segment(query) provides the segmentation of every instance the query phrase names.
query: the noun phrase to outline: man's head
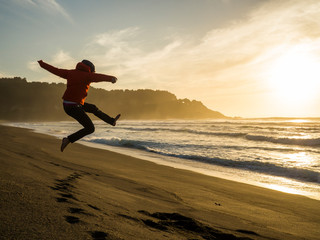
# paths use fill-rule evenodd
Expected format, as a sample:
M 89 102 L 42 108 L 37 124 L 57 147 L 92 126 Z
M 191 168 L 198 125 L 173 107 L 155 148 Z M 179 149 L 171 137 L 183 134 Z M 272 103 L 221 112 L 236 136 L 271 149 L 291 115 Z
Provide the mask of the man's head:
M 91 72 L 95 72 L 95 67 L 93 63 L 88 60 L 82 60 L 82 63 L 90 67 Z

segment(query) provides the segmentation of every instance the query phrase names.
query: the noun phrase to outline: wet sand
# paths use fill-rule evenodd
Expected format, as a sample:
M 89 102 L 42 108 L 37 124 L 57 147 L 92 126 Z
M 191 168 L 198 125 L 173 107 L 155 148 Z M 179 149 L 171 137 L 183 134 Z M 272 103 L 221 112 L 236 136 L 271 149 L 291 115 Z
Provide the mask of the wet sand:
M 1 126 L 0 173 L 0 239 L 162 239 L 285 239 L 320 239 L 320 201 L 236 182 L 203 175 L 189 171 L 176 169 L 135 158 L 104 150 L 92 148 L 78 144 L 72 144 L 67 147 L 64 153 L 60 153 L 60 140 L 50 136 L 34 133 L 26 129 Z

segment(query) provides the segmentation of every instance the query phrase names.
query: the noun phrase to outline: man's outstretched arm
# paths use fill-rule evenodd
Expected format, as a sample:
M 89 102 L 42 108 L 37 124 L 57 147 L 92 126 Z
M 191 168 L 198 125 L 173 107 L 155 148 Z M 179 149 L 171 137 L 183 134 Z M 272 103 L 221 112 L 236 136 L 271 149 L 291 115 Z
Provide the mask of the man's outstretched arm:
M 95 73 L 92 73 L 91 81 L 94 82 L 100 82 L 104 81 L 107 82 L 116 83 L 117 79 L 115 76 L 108 75 Z
M 67 77 L 68 70 L 63 69 L 59 69 L 42 61 L 43 60 L 39 60 L 38 62 L 41 67 L 53 74 L 66 79 Z

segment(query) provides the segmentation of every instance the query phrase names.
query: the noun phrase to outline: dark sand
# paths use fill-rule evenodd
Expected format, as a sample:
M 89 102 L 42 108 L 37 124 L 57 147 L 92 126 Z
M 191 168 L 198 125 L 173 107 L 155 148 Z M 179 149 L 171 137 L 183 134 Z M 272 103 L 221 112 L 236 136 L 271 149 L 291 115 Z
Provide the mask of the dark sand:
M 0 126 L 1 133 L 0 174 L 0 239 L 161 239 L 273 239 L 320 239 L 320 201 L 240 183 L 207 176 L 192 172 L 159 165 L 146 161 L 107 151 L 74 144 L 68 146 L 64 153 L 60 153 L 60 140 L 53 137 L 34 133 L 25 129 Z

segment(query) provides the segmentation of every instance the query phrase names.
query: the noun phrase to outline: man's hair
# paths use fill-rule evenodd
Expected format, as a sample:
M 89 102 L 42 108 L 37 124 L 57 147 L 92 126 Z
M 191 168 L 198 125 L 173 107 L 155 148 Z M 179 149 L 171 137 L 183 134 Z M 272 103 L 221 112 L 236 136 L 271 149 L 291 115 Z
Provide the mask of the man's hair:
M 82 60 L 82 64 L 83 63 L 88 66 L 90 67 L 91 72 L 95 72 L 95 67 L 93 63 L 88 60 Z

